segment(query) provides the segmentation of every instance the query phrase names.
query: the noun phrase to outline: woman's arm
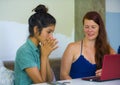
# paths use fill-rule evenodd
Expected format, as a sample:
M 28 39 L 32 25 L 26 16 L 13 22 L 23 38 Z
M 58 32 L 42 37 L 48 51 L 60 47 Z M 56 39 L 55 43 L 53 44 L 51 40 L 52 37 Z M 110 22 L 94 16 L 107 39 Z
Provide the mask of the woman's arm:
M 49 59 L 47 59 L 47 80 L 48 82 L 53 81 L 54 77 L 54 75 L 52 69 L 50 65 Z
M 50 53 L 58 47 L 57 45 L 56 47 L 57 42 L 56 39 L 54 39 L 48 38 L 48 39 L 44 41 L 41 45 L 41 50 L 40 48 L 41 52 L 40 61 L 41 62 L 40 66 L 41 64 L 40 69 L 40 71 L 37 67 L 27 68 L 25 70 L 34 83 L 39 83 L 43 82 L 52 81 L 53 79 L 53 75 L 51 74 L 53 74 L 51 69 L 49 61 L 49 57 Z
M 63 55 L 61 62 L 60 76 L 61 81 L 62 80 L 71 79 L 71 76 L 70 78 L 69 74 L 71 67 L 71 65 L 73 61 L 73 55 L 72 44 L 69 44 L 66 49 Z
M 39 83 L 46 82 L 47 81 L 47 77 L 45 76 L 47 76 L 46 72 L 47 64 L 47 60 L 46 62 L 47 58 L 46 56 L 41 56 L 40 61 L 41 59 L 41 65 L 40 63 L 41 67 L 40 65 L 40 70 L 36 67 L 26 68 L 25 70 L 28 75 L 34 83 Z
M 41 73 L 37 67 L 34 67 L 30 68 L 26 68 L 25 70 L 28 75 L 32 80 L 34 83 L 38 83 L 43 82 L 43 80 L 41 76 Z
M 51 68 L 49 64 L 49 60 L 47 59 L 45 58 L 47 57 L 42 57 L 41 60 L 41 66 L 40 70 L 36 67 L 29 68 L 25 69 L 25 70 L 34 83 L 39 83 L 43 82 L 52 81 L 53 80 L 53 76 L 52 73 L 53 75 Z
M 49 60 L 49 56 L 51 52 L 57 48 L 59 47 L 55 44 L 57 44 L 57 40 L 54 38 L 49 38 L 45 40 L 46 41 L 42 43 L 41 46 L 41 70 L 43 74 L 42 75 L 43 80 L 48 81 L 52 81 L 53 79 L 53 73 L 50 66 Z M 43 62 L 43 63 L 42 64 L 42 62 Z
M 110 50 L 110 54 L 116 54 L 116 52 L 112 47 Z

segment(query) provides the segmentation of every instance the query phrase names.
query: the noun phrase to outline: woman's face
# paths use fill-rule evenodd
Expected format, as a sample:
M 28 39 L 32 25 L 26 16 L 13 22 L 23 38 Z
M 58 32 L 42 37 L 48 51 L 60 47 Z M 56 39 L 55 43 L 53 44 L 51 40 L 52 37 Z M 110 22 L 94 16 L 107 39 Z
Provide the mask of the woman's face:
M 99 25 L 92 20 L 85 19 L 84 22 L 84 29 L 85 37 L 90 40 L 95 40 L 97 37 L 99 33 Z
M 45 28 L 42 29 L 41 33 L 38 37 L 39 40 L 42 44 L 44 41 L 45 40 L 48 38 L 53 38 L 53 33 L 55 29 L 55 27 L 56 26 L 52 25 L 50 26 L 49 26 Z

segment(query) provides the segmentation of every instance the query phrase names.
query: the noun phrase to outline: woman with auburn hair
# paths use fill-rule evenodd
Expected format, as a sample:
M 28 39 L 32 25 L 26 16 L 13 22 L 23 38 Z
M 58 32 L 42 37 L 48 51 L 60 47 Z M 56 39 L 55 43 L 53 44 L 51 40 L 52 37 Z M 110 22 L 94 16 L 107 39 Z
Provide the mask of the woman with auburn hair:
M 67 47 L 63 55 L 61 62 L 61 66 L 60 77 L 62 80 L 66 79 L 70 79 L 86 77 L 91 76 L 101 76 L 102 61 L 105 54 L 114 54 L 116 53 L 111 47 L 107 39 L 107 36 L 104 24 L 102 19 L 100 15 L 100 14 L 95 11 L 89 11 L 91 12 L 87 12 L 83 18 L 83 25 L 84 35 L 85 35 L 83 39 L 77 42 L 70 43 Z

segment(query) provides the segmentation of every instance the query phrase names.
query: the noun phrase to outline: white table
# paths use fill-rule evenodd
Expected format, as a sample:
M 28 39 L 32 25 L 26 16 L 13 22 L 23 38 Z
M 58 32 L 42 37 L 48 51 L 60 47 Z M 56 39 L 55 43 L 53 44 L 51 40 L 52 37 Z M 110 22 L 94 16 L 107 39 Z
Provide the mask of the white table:
M 61 83 L 63 83 L 63 82 L 67 82 L 67 83 L 65 83 L 65 85 L 120 85 L 120 79 L 119 80 L 103 81 L 103 82 L 85 81 L 85 80 L 81 80 L 81 79 L 63 80 L 63 81 L 56 81 Z M 32 85 L 51 85 L 47 83 L 32 84 Z M 56 84 L 56 85 L 60 85 L 60 84 Z M 55 85 L 55 84 L 54 84 Z M 62 85 L 62 84 L 61 85 Z

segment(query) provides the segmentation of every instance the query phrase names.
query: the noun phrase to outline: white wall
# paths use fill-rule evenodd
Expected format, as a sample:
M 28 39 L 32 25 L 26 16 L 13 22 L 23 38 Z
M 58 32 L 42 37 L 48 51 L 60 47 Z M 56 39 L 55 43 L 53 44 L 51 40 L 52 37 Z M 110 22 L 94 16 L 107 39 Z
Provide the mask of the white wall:
M 116 51 L 117 53 L 118 48 L 120 45 L 120 36 L 119 38 L 120 34 L 120 7 L 119 3 L 120 5 L 120 0 L 106 0 L 106 26 L 108 37 L 109 40 L 111 45 Z

